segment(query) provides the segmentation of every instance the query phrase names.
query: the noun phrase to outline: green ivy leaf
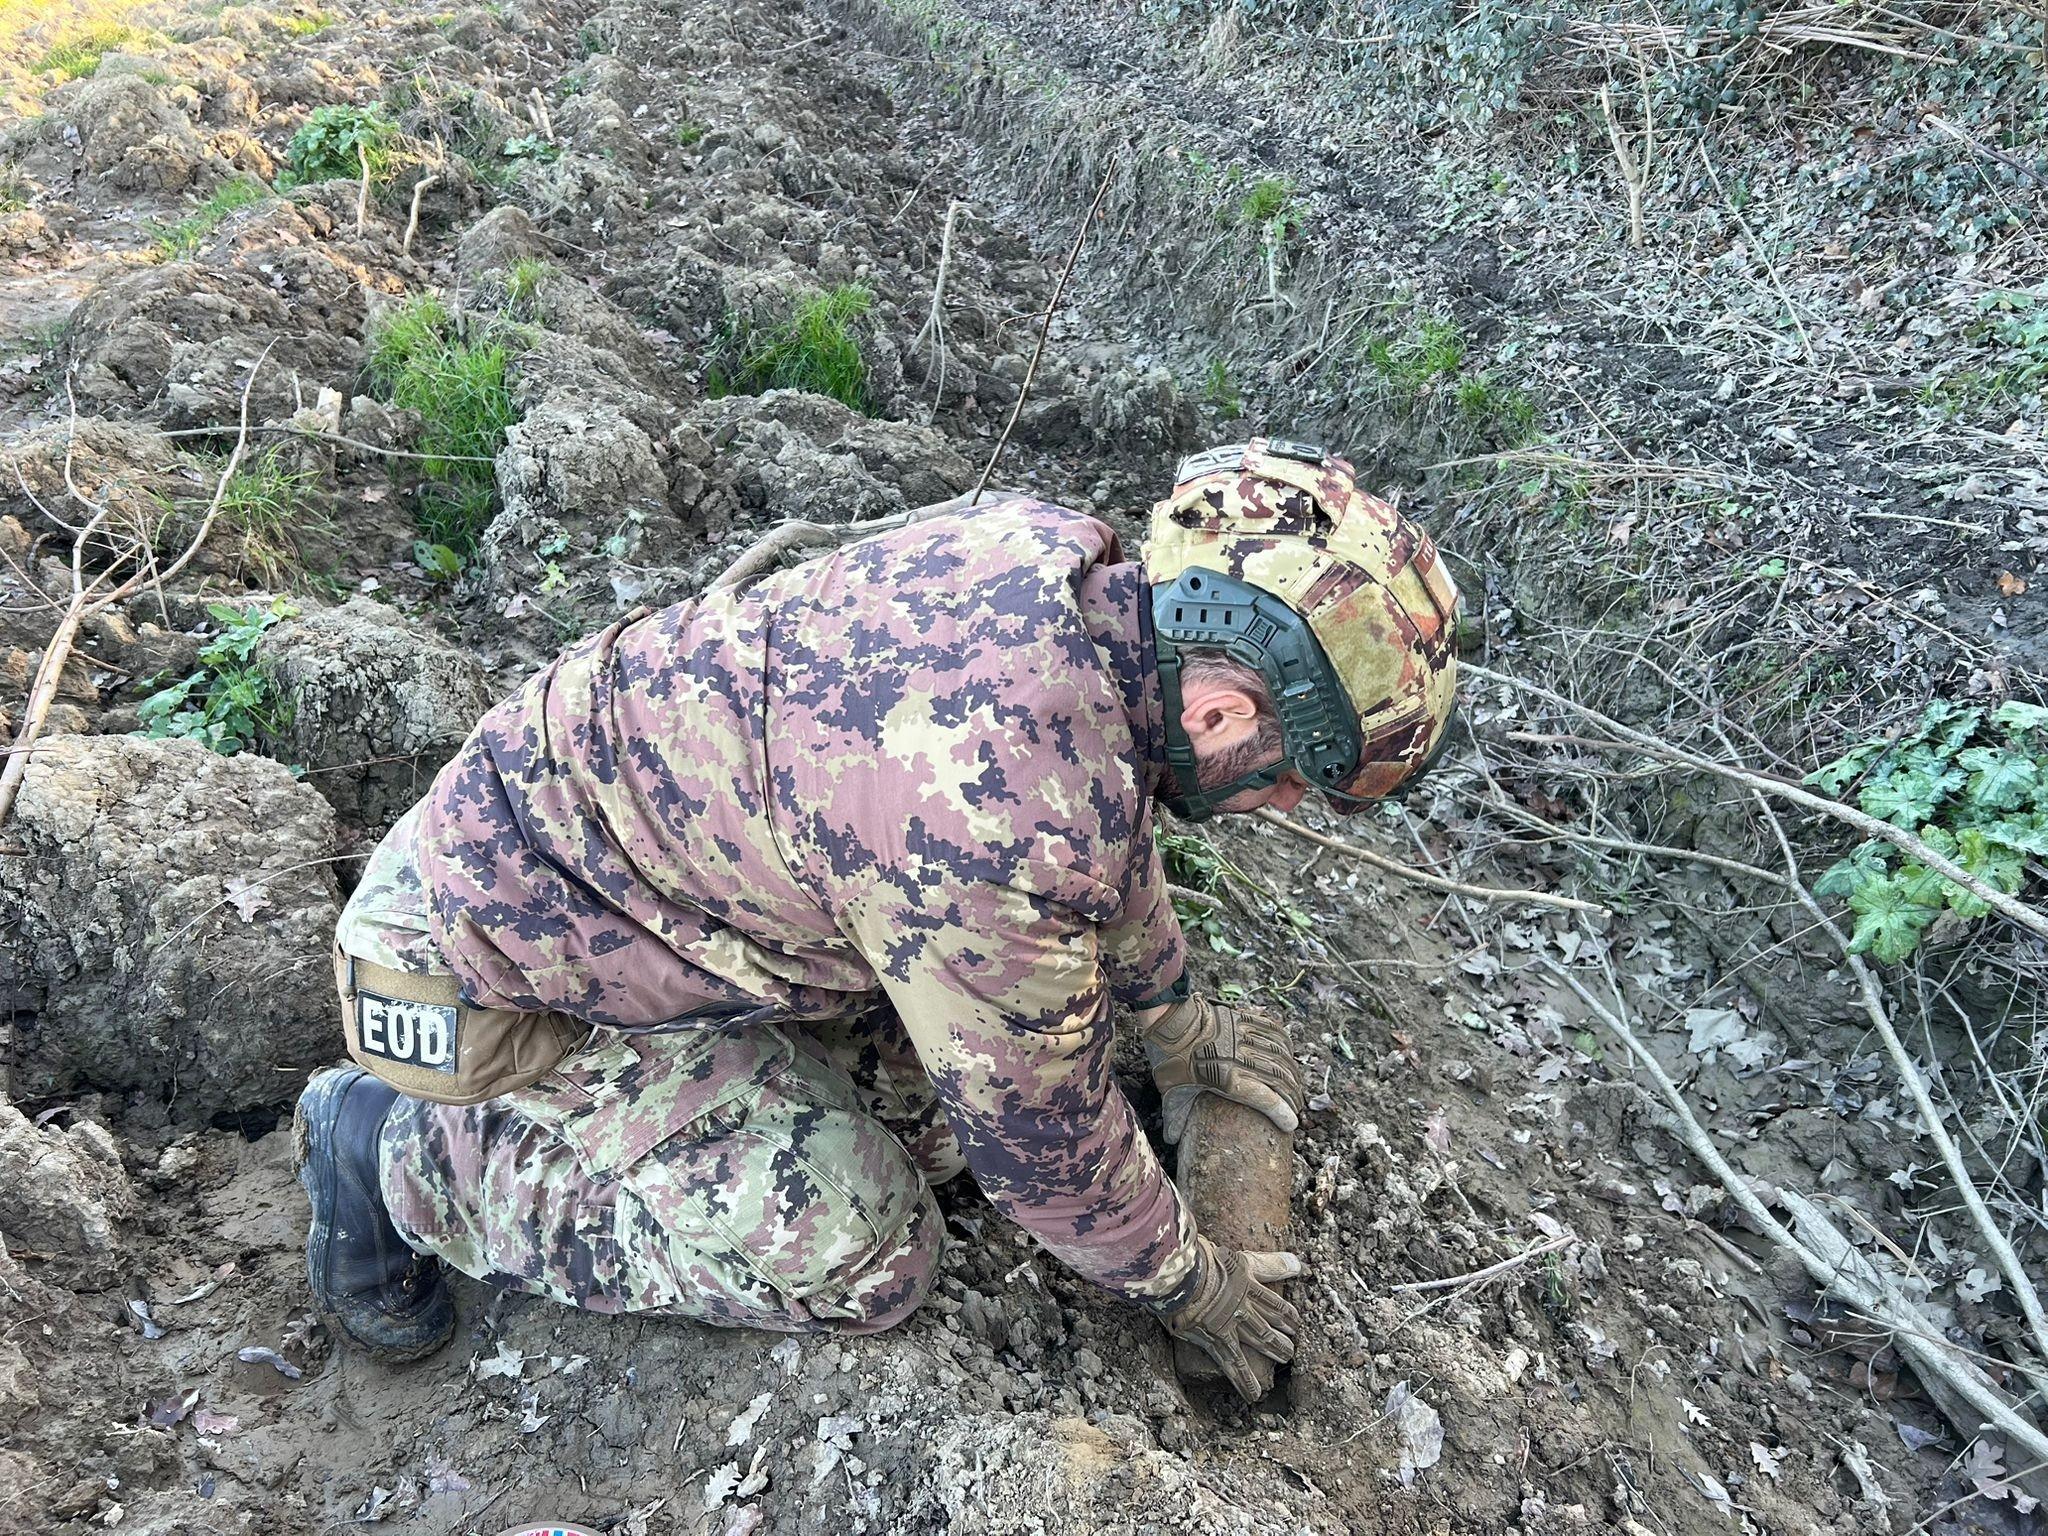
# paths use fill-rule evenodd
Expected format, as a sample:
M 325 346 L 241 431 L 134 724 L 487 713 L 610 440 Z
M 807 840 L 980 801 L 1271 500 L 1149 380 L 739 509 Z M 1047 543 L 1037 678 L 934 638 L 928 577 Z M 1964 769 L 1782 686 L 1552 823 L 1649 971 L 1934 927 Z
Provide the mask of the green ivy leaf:
M 1918 828 L 1933 819 L 1937 807 L 1949 791 L 1963 784 L 1964 774 L 1953 770 L 1933 772 L 1901 765 L 1899 769 L 1865 786 L 1859 796 L 1859 803 L 1865 812 L 1907 829 Z
M 1984 711 L 1977 707 L 1959 705 L 1947 700 L 1936 700 L 1928 706 L 1909 741 L 1918 742 L 1938 741 L 1938 746 L 1926 750 L 1937 751 L 1945 758 L 1953 755 L 1976 730 L 1984 718 Z
M 2016 893 L 2024 876 L 2024 860 L 2022 855 L 1993 841 L 1983 829 L 1971 828 L 1962 832 L 1957 839 L 1956 860 L 1964 868 L 1995 889 L 2007 894 Z M 1973 919 L 1987 915 L 1991 909 L 1989 903 L 1959 886 L 1944 881 L 1946 905 L 1960 916 Z
M 2048 725 L 2048 707 L 2018 700 L 2010 700 L 1999 705 L 1992 717 L 1995 723 L 2014 733 L 2036 730 Z
M 2048 813 L 2037 812 L 2031 816 L 2006 818 L 1981 829 L 1988 841 L 2023 854 L 2048 858 Z
M 1922 934 L 1940 912 L 1940 905 L 1930 905 L 1909 895 L 1906 880 L 1898 877 L 1864 883 L 1850 898 L 1850 907 L 1859 915 L 1848 946 L 1853 953 L 1868 953 L 1884 963 L 1898 963 L 1912 954 Z
M 2012 808 L 2029 800 L 2040 783 L 2039 765 L 2033 758 L 2021 752 L 2001 748 L 1975 747 L 1960 752 L 1957 759 L 1958 766 L 1970 773 L 1968 796 L 1977 806 L 1996 810 Z
M 1834 761 L 1808 774 L 1803 781 L 1830 795 L 1840 796 L 1847 785 L 1862 775 L 1886 748 L 1888 744 L 1880 740 L 1858 745 Z
M 1868 881 L 1884 879 L 1887 875 L 1884 845 L 1870 841 L 1858 847 L 1847 857 L 1830 866 L 1815 883 L 1813 890 L 1818 896 L 1849 898 Z

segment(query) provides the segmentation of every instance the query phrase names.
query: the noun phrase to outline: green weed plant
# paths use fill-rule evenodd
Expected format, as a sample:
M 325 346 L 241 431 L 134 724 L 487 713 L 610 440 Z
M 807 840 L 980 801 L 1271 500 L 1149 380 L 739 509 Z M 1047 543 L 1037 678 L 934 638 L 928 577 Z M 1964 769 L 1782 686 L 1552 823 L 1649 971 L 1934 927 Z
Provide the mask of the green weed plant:
M 367 106 L 329 105 L 316 108 L 292 137 L 286 151 L 286 169 L 278 183 L 283 188 L 336 179 L 359 180 L 366 162 L 374 184 L 388 179 L 393 169 L 399 129 L 378 104 Z
M 1170 883 L 1207 896 L 1219 896 L 1232 884 L 1259 894 L 1300 934 L 1313 929 L 1314 919 L 1299 906 L 1280 897 L 1216 849 L 1204 836 L 1188 832 L 1162 831 L 1157 835 L 1164 870 Z M 1228 954 L 1237 953 L 1219 906 L 1175 897 L 1174 906 L 1185 932 L 1205 938 L 1212 950 Z
M 2009 895 L 2020 890 L 2028 857 L 2048 858 L 2048 708 L 2016 700 L 1989 709 L 1937 699 L 1915 725 L 1894 739 L 1868 740 L 1808 776 L 1806 782 L 1838 798 L 1852 789 L 1863 812 L 1907 829 L 1991 888 Z M 1872 839 L 1829 868 L 1815 885 L 1816 894 L 1844 899 L 1856 917 L 1849 948 L 1890 964 L 1907 960 L 1945 911 L 1970 921 L 1991 911 L 1984 900 L 1905 856 L 1888 843 Z
M 826 395 L 864 414 L 871 411 L 868 370 L 855 327 L 872 306 L 873 292 L 861 285 L 843 285 L 798 304 L 786 317 L 765 325 L 743 318 L 729 318 L 723 348 L 728 360 L 711 369 L 709 384 L 712 395 L 757 394 L 773 389 L 790 388 Z
M 221 631 L 198 652 L 198 670 L 152 695 L 137 709 L 144 737 L 196 740 L 223 757 L 250 747 L 263 733 L 276 734 L 291 723 L 291 702 L 279 696 L 274 678 L 254 656 L 263 634 L 281 620 L 295 615 L 297 610 L 280 598 L 267 608 L 240 609 L 227 604 L 208 604 L 208 612 Z
M 494 506 L 495 478 L 492 463 L 514 418 L 507 378 L 509 355 L 499 325 L 454 315 L 438 297 L 423 294 L 384 318 L 372 335 L 369 368 L 373 390 L 388 403 L 420 414 L 422 467 L 430 482 L 421 500 L 419 563 L 432 574 L 451 574 L 472 556 Z

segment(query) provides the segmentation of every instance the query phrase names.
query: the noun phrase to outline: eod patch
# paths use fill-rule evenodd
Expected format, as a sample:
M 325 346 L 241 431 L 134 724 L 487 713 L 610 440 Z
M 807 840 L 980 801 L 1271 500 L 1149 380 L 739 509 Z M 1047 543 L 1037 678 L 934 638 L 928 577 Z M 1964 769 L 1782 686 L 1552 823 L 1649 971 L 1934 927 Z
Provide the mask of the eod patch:
M 363 989 L 356 993 L 358 1043 L 362 1052 L 393 1063 L 452 1075 L 457 1071 L 459 1009 L 455 1006 L 389 998 Z

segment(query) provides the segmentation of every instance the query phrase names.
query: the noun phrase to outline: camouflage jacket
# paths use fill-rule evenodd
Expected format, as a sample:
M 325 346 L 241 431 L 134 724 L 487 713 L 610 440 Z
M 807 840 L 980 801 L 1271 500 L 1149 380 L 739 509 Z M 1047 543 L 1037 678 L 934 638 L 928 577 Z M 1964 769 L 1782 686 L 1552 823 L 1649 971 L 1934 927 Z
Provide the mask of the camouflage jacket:
M 436 781 L 418 817 L 416 850 L 432 939 L 474 1005 L 566 1011 L 604 1025 L 744 1027 L 748 1018 L 842 1014 L 879 986 L 897 1010 L 945 1104 L 972 1172 L 993 1202 L 1082 1275 L 1126 1296 L 1167 1297 L 1189 1276 L 1191 1224 L 1111 1074 L 1110 998 L 1148 998 L 1179 978 L 1185 955 L 1153 835 L 1152 795 L 1165 763 L 1145 577 L 1101 521 L 1040 503 L 1017 500 L 879 535 L 735 593 L 710 595 L 584 639 L 488 715 Z

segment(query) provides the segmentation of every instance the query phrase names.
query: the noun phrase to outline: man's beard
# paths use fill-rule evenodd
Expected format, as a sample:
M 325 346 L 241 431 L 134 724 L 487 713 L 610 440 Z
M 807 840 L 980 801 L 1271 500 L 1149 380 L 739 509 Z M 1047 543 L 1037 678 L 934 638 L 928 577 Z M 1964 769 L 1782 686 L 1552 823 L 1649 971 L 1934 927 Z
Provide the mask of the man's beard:
M 1202 790 L 1212 792 L 1278 762 L 1284 753 L 1283 736 L 1278 722 L 1261 715 L 1255 734 L 1231 746 L 1202 755 L 1197 761 L 1197 777 Z M 1246 791 L 1218 804 L 1217 811 L 1226 812 L 1242 808 L 1238 802 L 1261 791 Z

